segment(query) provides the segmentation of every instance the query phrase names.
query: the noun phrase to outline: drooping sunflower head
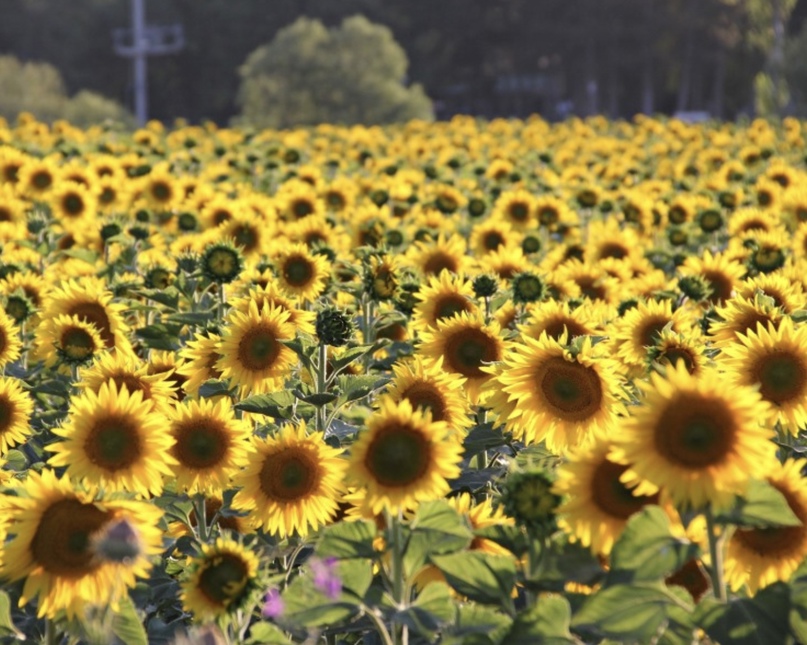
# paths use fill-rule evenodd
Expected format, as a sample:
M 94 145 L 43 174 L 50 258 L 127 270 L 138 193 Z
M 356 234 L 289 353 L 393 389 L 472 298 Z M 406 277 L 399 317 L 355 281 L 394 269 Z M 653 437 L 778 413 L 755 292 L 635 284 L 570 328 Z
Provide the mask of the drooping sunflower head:
M 621 480 L 627 484 L 641 483 L 636 492 L 641 495 L 662 488 L 677 506 L 699 509 L 709 503 L 718 508 L 731 503 L 735 494 L 743 493 L 749 479 L 767 475 L 775 457 L 776 446 L 771 440 L 772 430 L 761 422 L 768 416 L 768 406 L 757 391 L 750 387 L 731 384 L 709 369 L 694 377 L 680 361 L 675 367 L 667 369 L 665 377 L 653 372 L 650 382 L 640 384 L 645 393 L 643 400 L 623 426 L 615 441 L 619 462 L 632 464 Z
M 191 559 L 188 566 L 188 574 L 181 584 L 181 598 L 184 608 L 195 616 L 200 622 L 210 622 L 234 612 L 242 606 L 251 593 L 257 590 L 257 581 L 259 562 L 257 555 L 231 538 L 218 538 L 213 545 L 203 544 L 201 554 Z
M 510 473 L 502 484 L 501 504 L 506 514 L 513 519 L 516 524 L 525 527 L 532 538 L 548 536 L 557 529 L 556 513 L 562 499 L 554 490 L 555 479 L 549 470 L 531 469 L 525 470 L 517 470 Z
M 200 267 L 207 278 L 222 285 L 235 281 L 243 270 L 244 264 L 243 256 L 240 250 L 228 240 L 223 242 L 212 243 L 205 247 L 200 260 Z
M 421 355 L 434 362 L 441 358 L 444 369 L 466 379 L 465 384 L 467 394 L 471 402 L 476 403 L 482 395 L 482 387 L 491 377 L 483 368 L 488 364 L 502 360 L 505 346 L 498 323 L 492 322 L 486 325 L 480 314 L 474 315 L 463 313 L 437 322 L 437 330 L 421 333 L 423 343 L 419 349 Z
M 236 476 L 234 485 L 242 488 L 233 501 L 233 507 L 249 511 L 249 520 L 253 526 L 260 527 L 266 532 L 283 538 L 293 534 L 304 535 L 328 523 L 336 513 L 343 489 L 343 477 L 347 464 L 341 456 L 341 451 L 326 445 L 322 433 L 307 434 L 306 423 L 302 422 L 297 426 L 287 425 L 265 439 L 253 438 L 253 447 L 249 454 L 247 467 Z
M 350 467 L 347 472 L 347 483 L 365 489 L 369 506 L 376 515 L 385 509 L 393 513 L 411 508 L 418 502 L 441 498 L 449 489 L 447 481 L 459 475 L 459 468 L 462 446 L 457 439 L 449 436 L 450 429 L 445 421 L 432 421 L 430 413 L 413 407 L 408 398 L 396 402 L 391 397 L 382 397 L 377 411 L 373 414 L 351 449 Z

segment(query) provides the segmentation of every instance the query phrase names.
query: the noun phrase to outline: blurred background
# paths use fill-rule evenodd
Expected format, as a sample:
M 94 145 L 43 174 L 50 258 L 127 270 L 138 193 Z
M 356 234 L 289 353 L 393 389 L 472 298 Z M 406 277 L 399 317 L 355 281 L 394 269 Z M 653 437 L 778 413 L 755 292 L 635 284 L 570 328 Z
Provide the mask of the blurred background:
M 380 123 L 415 118 L 448 118 L 458 113 L 492 117 L 524 117 L 535 112 L 550 120 L 598 114 L 616 118 L 642 113 L 661 113 L 694 120 L 748 116 L 807 116 L 807 0 L 2 0 L 0 7 L 0 115 L 10 119 L 24 109 L 47 121 L 65 117 L 82 124 L 105 118 L 205 121 L 279 127 L 320 123 Z

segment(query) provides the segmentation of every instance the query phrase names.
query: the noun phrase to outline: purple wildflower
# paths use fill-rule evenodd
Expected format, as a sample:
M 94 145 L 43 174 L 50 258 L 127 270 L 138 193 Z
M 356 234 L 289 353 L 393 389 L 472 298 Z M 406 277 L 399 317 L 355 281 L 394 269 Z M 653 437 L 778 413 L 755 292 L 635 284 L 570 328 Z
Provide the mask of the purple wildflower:
M 314 585 L 330 599 L 335 600 L 341 594 L 342 588 L 342 582 L 337 571 L 337 559 L 332 557 L 324 559 L 316 558 L 311 559 L 309 563 L 313 576 Z
M 285 604 L 278 589 L 274 588 L 268 591 L 265 597 L 265 601 L 262 611 L 262 615 L 267 618 L 274 619 L 280 617 L 283 613 L 285 608 Z

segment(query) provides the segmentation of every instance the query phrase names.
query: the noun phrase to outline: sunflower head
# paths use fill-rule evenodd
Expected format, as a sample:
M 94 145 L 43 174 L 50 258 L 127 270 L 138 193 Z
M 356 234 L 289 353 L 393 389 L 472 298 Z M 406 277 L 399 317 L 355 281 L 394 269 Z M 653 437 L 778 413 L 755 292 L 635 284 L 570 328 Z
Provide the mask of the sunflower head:
M 354 327 L 351 319 L 345 312 L 333 307 L 329 307 L 322 310 L 317 313 L 315 326 L 317 336 L 321 342 L 331 346 L 338 347 L 346 345 L 353 336 Z
M 511 287 L 513 300 L 514 302 L 523 304 L 535 302 L 543 299 L 546 293 L 546 286 L 543 280 L 537 275 L 528 271 L 518 273 L 511 278 Z
M 242 272 L 244 265 L 243 257 L 239 249 L 227 242 L 210 244 L 206 247 L 200 259 L 200 266 L 206 277 L 212 281 L 221 284 L 233 282 Z
M 548 471 L 535 469 L 511 472 L 503 483 L 501 502 L 506 514 L 514 520 L 516 524 L 525 527 L 533 537 L 541 537 L 549 535 L 557 529 L 556 518 L 556 512 L 561 502 L 561 497 L 554 492 L 554 478 Z
M 499 286 L 497 278 L 495 276 L 488 274 L 483 274 L 474 278 L 472 285 L 475 296 L 479 298 L 489 298 L 496 294 Z

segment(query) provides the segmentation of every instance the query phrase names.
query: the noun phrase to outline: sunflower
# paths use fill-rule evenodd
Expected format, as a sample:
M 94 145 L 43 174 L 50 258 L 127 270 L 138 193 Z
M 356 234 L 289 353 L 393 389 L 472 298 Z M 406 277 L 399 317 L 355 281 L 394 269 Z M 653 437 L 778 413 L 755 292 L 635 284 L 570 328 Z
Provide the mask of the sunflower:
M 674 332 L 684 331 L 681 317 L 683 312 L 680 308 L 673 313 L 671 300 L 659 300 L 641 301 L 611 325 L 610 336 L 614 354 L 630 371 L 640 371 L 646 363 L 649 351 L 659 340 L 664 329 Z
M 289 313 L 265 303 L 259 311 L 256 302 L 250 302 L 248 313 L 235 312 L 229 317 L 217 352 L 220 356 L 214 367 L 219 370 L 222 378 L 239 387 L 242 395 L 259 394 L 281 388 L 297 361 L 296 353 L 281 341 L 295 338 L 295 329 L 289 322 Z
M 691 375 L 680 361 L 676 366 L 666 370 L 666 377 L 652 372 L 650 383 L 638 383 L 646 393 L 641 403 L 625 421 L 615 439 L 616 460 L 632 465 L 621 480 L 628 485 L 642 481 L 635 494 L 652 494 L 661 487 L 676 505 L 700 509 L 709 503 L 718 508 L 731 504 L 735 494 L 742 494 L 750 478 L 762 478 L 769 472 L 775 457 L 776 446 L 771 440 L 773 431 L 759 422 L 767 417 L 768 406 L 754 388 L 731 384 L 709 369 L 697 378 Z
M 307 435 L 305 422 L 301 421 L 297 428 L 287 424 L 273 436 L 263 439 L 254 438 L 246 468 L 236 476 L 233 485 L 241 488 L 233 500 L 233 508 L 249 511 L 249 521 L 266 532 L 283 538 L 295 534 L 303 536 L 328 523 L 336 514 L 343 489 L 342 482 L 347 463 L 341 456 L 341 451 L 326 444 L 322 433 Z
M 34 356 L 45 361 L 46 366 L 51 367 L 58 364 L 63 371 L 70 372 L 70 367 L 88 363 L 101 354 L 106 352 L 104 342 L 95 326 L 81 320 L 76 316 L 60 315 L 53 318 L 43 320 L 38 327 L 36 336 L 37 346 Z
M 760 528 L 737 528 L 728 541 L 725 564 L 726 580 L 733 590 L 738 590 L 745 584 L 753 595 L 761 588 L 778 581 L 787 581 L 807 557 L 807 482 L 802 474 L 807 465 L 807 461 L 790 459 L 773 471 L 766 480 L 782 494 L 801 525 L 795 526 Z
M 154 410 L 164 413 L 169 409 L 169 403 L 175 396 L 170 382 L 165 374 L 149 374 L 149 364 L 134 356 L 129 356 L 106 352 L 98 357 L 92 364 L 80 370 L 80 380 L 75 386 L 81 390 L 91 390 L 97 394 L 104 383 L 114 381 L 119 391 L 124 387 L 131 393 L 141 392 L 143 401 L 151 404 Z
M 53 433 L 65 440 L 45 446 L 48 451 L 55 453 L 48 463 L 53 466 L 66 466 L 68 475 L 85 479 L 90 485 L 101 486 L 108 490 L 128 490 L 147 496 L 151 494 L 158 495 L 162 489 L 164 476 L 172 477 L 174 473 L 171 467 L 177 464 L 170 453 L 174 438 L 165 433 L 165 417 L 153 412 L 151 404 L 143 400 L 143 394 L 139 391 L 131 393 L 124 386 L 119 389 L 114 380 L 101 385 L 98 393 L 87 390 L 72 400 L 67 419 L 62 426 L 54 429 Z
M 47 197 L 58 179 L 58 169 L 52 159 L 39 159 L 29 158 L 19 170 L 17 183 L 19 191 L 24 195 L 35 200 L 43 200 Z
M 451 431 L 446 423 L 432 421 L 430 412 L 414 409 L 407 398 L 397 402 L 387 397 L 381 397 L 377 411 L 368 420 L 367 425 L 351 448 L 350 464 L 346 476 L 347 483 L 366 489 L 366 503 L 375 515 L 385 510 L 394 514 L 413 507 L 418 502 L 441 498 L 449 491 L 448 481 L 459 475 L 462 445 L 450 435 Z
M 505 219 L 491 217 L 484 222 L 475 225 L 471 231 L 469 241 L 469 248 L 475 256 L 481 256 L 495 251 L 502 247 L 508 247 L 518 243 L 520 236 L 514 235 L 512 228 Z
M 621 464 L 609 457 L 611 445 L 609 440 L 598 437 L 593 444 L 577 450 L 558 469 L 554 492 L 566 498 L 558 510 L 559 525 L 583 546 L 590 547 L 595 554 L 607 556 L 632 515 L 648 504 L 659 504 L 659 494 L 638 495 L 620 480 L 629 467 Z
M 223 239 L 231 239 L 236 247 L 240 248 L 245 257 L 257 259 L 264 254 L 270 241 L 275 235 L 274 227 L 264 220 L 245 210 L 234 217 L 221 224 L 217 230 L 217 234 Z
M 217 380 L 222 378 L 222 373 L 217 365 L 222 356 L 219 352 L 221 339 L 217 334 L 201 333 L 195 336 L 193 340 L 187 342 L 185 347 L 179 352 L 183 362 L 178 368 L 177 372 L 184 380 L 182 387 L 185 392 L 192 396 L 198 395 L 199 389 L 207 380 Z
M 231 477 L 245 461 L 248 440 L 251 433 L 249 425 L 236 417 L 229 399 L 223 397 L 214 402 L 210 400 L 191 401 L 175 405 L 169 415 L 169 431 L 175 442 L 170 452 L 179 464 L 174 470 L 176 485 L 183 492 L 216 494 L 228 486 Z
M 170 211 L 179 206 L 184 196 L 177 183 L 176 179 L 165 165 L 161 164 L 154 167 L 151 171 L 142 181 L 141 190 L 143 196 L 151 207 L 161 211 Z
M 0 377 L 0 455 L 5 455 L 12 447 L 24 443 L 32 431 L 29 424 L 34 408 L 33 401 L 30 396 L 23 388 L 20 380 L 9 377 Z
M 738 296 L 751 299 L 758 294 L 772 299 L 775 306 L 781 308 L 784 313 L 790 314 L 796 310 L 804 308 L 807 304 L 807 295 L 801 282 L 789 278 L 788 276 L 778 273 L 774 274 L 762 274 L 745 280 L 739 285 L 737 290 Z
M 486 388 L 491 394 L 488 404 L 508 430 L 527 444 L 545 441 L 549 449 L 561 455 L 566 448 L 586 443 L 595 432 L 604 432 L 610 429 L 619 414 L 624 414 L 622 385 L 616 376 L 615 361 L 604 356 L 598 347 L 592 346 L 591 338 L 587 337 L 575 347 L 567 347 L 567 334 L 556 341 L 544 334 L 537 340 L 525 337 L 509 351 L 501 364 L 484 369 L 494 376 Z
M 537 224 L 535 199 L 532 194 L 524 190 L 518 190 L 514 191 L 505 191 L 498 197 L 494 205 L 493 210 L 492 217 L 501 219 L 517 229 L 525 229 L 534 228 Z
M 60 182 L 51 192 L 49 200 L 53 214 L 60 223 L 69 229 L 79 228 L 95 221 L 97 210 L 97 199 L 89 188 L 73 182 Z
M 707 351 L 707 345 L 699 333 L 693 329 L 683 333 L 678 333 L 667 329 L 661 331 L 656 342 L 649 350 L 647 356 L 647 367 L 663 368 L 667 366 L 674 366 L 681 361 L 687 371 L 694 376 L 699 376 L 710 361 Z
M 55 318 L 61 314 L 77 317 L 80 321 L 94 325 L 101 337 L 107 349 L 115 348 L 118 352 L 131 354 L 132 350 L 128 335 L 129 329 L 124 320 L 124 314 L 126 307 L 122 304 L 113 302 L 113 295 L 106 287 L 103 281 L 94 277 L 83 277 L 65 282 L 48 292 L 41 315 L 43 321 Z
M 530 271 L 533 267 L 532 260 L 526 256 L 520 247 L 499 247 L 498 249 L 487 254 L 479 258 L 479 267 L 482 272 L 490 273 L 494 273 L 503 280 L 509 280 L 518 273 Z
M 467 251 L 465 238 L 459 235 L 448 235 L 440 233 L 435 241 L 418 241 L 406 251 L 406 258 L 425 275 L 433 275 L 437 276 L 444 270 L 455 273 L 463 273 L 468 264 Z
M 476 314 L 479 309 L 473 300 L 474 291 L 471 283 L 463 277 L 447 272 L 443 272 L 438 276 L 430 276 L 427 283 L 420 288 L 414 297 L 419 301 L 413 312 L 413 326 L 419 329 L 426 330 L 436 328 L 438 322 L 455 316 L 461 313 Z
M 314 323 L 317 313 L 299 308 L 299 303 L 287 295 L 273 282 L 264 287 L 255 286 L 243 297 L 233 301 L 231 305 L 230 315 L 234 312 L 248 313 L 252 300 L 256 303 L 259 311 L 266 305 L 277 308 L 289 314 L 288 322 L 294 326 L 298 333 L 314 335 L 315 331 Z
M 285 292 L 303 301 L 313 301 L 325 290 L 330 274 L 330 264 L 324 256 L 312 253 L 305 244 L 296 243 L 285 246 L 274 255 L 274 263 L 277 269 L 279 285 Z
M 513 519 L 506 516 L 501 506 L 494 507 L 491 497 L 485 497 L 482 501 L 476 502 L 469 493 L 461 493 L 448 498 L 448 502 L 458 513 L 466 517 L 473 531 L 495 526 L 509 526 L 514 524 Z M 474 537 L 468 550 L 476 550 L 495 555 L 511 555 L 509 551 L 497 543 L 484 538 Z
M 419 353 L 435 364 L 441 358 L 444 370 L 465 378 L 465 390 L 471 403 L 476 404 L 481 399 L 482 386 L 492 377 L 482 369 L 486 364 L 496 362 L 502 359 L 505 345 L 501 337 L 501 327 L 495 322 L 485 324 L 480 314 L 472 315 L 464 312 L 450 318 L 438 321 L 436 330 L 421 333 L 422 344 L 419 348 Z
M 168 383 L 172 390 L 171 395 L 174 400 L 181 400 L 185 398 L 184 385 L 189 379 L 178 371 L 184 366 L 184 360 L 171 351 L 166 351 L 152 350 L 147 365 L 147 374 L 151 376 L 160 376 L 162 380 Z
M 20 339 L 20 329 L 15 325 L 13 320 L 4 310 L 0 309 L 0 370 L 4 369 L 6 365 L 17 360 L 21 356 L 22 343 Z
M 442 358 L 432 363 L 424 361 L 422 357 L 416 356 L 411 360 L 393 365 L 393 379 L 385 393 L 394 401 L 408 400 L 414 409 L 424 409 L 430 412 L 433 421 L 445 421 L 451 430 L 462 431 L 471 425 L 470 407 L 463 391 L 464 379 L 447 373 L 442 369 Z
M 599 263 L 591 263 L 572 260 L 565 263 L 558 271 L 558 278 L 562 280 L 569 280 L 575 283 L 579 288 L 582 296 L 594 301 L 600 301 L 611 304 L 619 302 L 622 290 L 618 279 L 605 273 Z
M 727 370 L 731 381 L 739 385 L 756 387 L 764 400 L 770 404 L 767 420 L 771 425 L 778 423 L 794 435 L 807 426 L 807 326 L 796 327 L 790 317 L 782 319 L 777 327 L 770 324 L 766 327 L 758 326 L 756 332 L 751 331 L 746 335 L 738 337 L 738 341 L 724 347 L 721 362 Z
M 187 565 L 188 574 L 181 584 L 181 599 L 184 609 L 193 614 L 197 620 L 208 622 L 229 614 L 240 608 L 253 591 L 257 589 L 257 580 L 259 561 L 255 553 L 230 538 L 218 538 L 213 545 L 203 544 L 201 554 L 191 558 Z
M 727 255 L 713 254 L 707 249 L 702 258 L 692 255 L 688 256 L 684 263 L 679 269 L 679 276 L 701 276 L 708 282 L 712 289 L 709 299 L 713 304 L 720 304 L 730 299 L 745 273 L 745 268 L 738 262 L 731 260 Z
M 12 539 L 5 545 L 2 575 L 12 581 L 26 579 L 19 605 L 26 605 L 37 596 L 37 615 L 53 618 L 63 610 L 70 617 L 83 615 L 86 606 L 101 604 L 116 607 L 118 602 L 135 583 L 137 577 L 146 577 L 151 566 L 151 558 L 160 552 L 162 547 L 161 510 L 151 503 L 114 498 L 99 498 L 85 492 L 65 475 L 59 480 L 52 470 L 46 469 L 40 473 L 31 471 L 15 497 L 7 496 L 4 503 Z M 98 548 L 99 538 L 123 523 L 135 534 L 136 550 L 127 559 L 104 557 L 103 549 Z
M 522 335 L 537 339 L 544 333 L 551 338 L 558 340 L 566 332 L 567 338 L 572 339 L 578 336 L 595 335 L 602 331 L 594 316 L 591 306 L 582 305 L 573 309 L 569 306 L 568 302 L 559 302 L 554 300 L 537 303 L 529 309 L 529 316 L 524 324 L 519 326 L 519 330 Z
M 754 294 L 751 298 L 736 296 L 727 301 L 724 305 L 715 307 L 714 312 L 718 319 L 713 319 L 709 325 L 709 334 L 717 346 L 722 347 L 728 344 L 734 343 L 756 330 L 767 325 L 777 326 L 782 320 L 784 315 L 781 309 L 758 294 Z

